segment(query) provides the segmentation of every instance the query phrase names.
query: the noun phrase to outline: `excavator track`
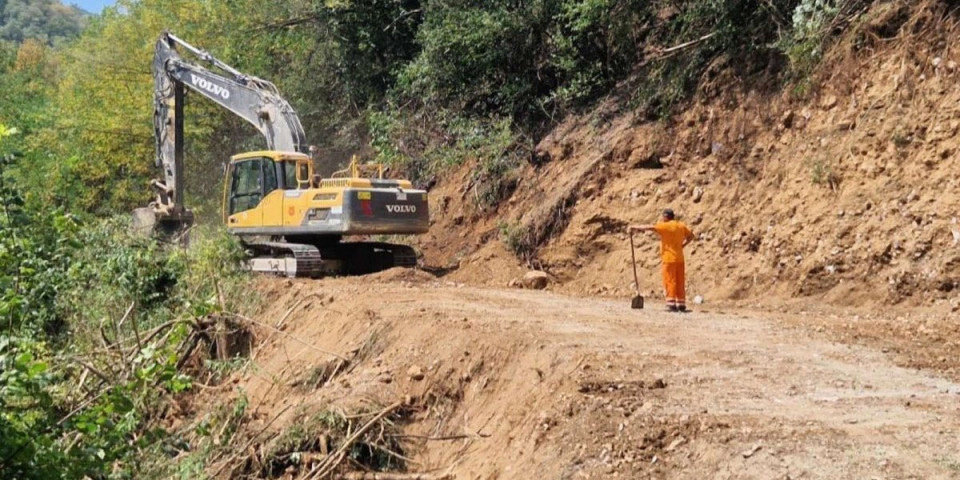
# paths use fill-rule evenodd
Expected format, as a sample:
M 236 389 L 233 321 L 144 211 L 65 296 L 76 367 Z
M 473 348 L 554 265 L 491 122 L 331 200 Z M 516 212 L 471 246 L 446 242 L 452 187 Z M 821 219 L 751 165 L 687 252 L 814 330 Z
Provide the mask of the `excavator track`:
M 246 265 L 255 272 L 294 277 L 316 278 L 325 275 L 359 275 L 373 273 L 395 267 L 417 267 L 417 256 L 415 250 L 410 246 L 378 242 L 344 242 L 319 246 L 306 244 L 269 241 L 255 241 L 245 240 L 245 244 L 252 254 Z
M 328 258 L 335 258 L 341 261 L 341 266 L 339 273 L 349 275 L 359 275 L 377 272 L 394 267 L 415 267 L 417 263 L 416 252 L 410 246 L 378 242 L 343 242 L 337 244 L 321 247 L 322 254 Z
M 247 262 L 248 267 L 254 272 L 267 273 L 291 277 L 301 277 L 314 278 L 339 269 L 339 265 L 332 261 L 323 259 L 318 248 L 311 245 L 280 242 L 244 242 L 254 255 Z

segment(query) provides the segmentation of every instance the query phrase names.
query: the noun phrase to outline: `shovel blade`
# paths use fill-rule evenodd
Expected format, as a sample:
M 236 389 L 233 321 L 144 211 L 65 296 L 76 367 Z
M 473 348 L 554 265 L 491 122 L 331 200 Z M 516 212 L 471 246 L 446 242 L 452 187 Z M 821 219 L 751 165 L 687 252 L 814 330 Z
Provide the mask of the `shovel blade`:
M 634 296 L 631 301 L 631 308 L 634 309 L 643 309 L 644 304 L 644 300 L 643 296 L 640 295 Z

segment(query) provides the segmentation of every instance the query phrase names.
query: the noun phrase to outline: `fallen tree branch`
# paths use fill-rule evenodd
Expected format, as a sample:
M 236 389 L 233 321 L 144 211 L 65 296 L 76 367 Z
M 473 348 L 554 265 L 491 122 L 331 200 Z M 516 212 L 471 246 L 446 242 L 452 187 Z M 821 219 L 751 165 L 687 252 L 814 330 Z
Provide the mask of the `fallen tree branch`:
M 226 320 L 222 315 L 217 315 L 214 327 L 214 333 L 216 349 L 216 355 L 218 360 L 227 360 L 229 357 L 229 353 L 226 328 Z M 222 312 L 226 312 L 226 303 L 224 295 L 217 281 L 215 279 L 214 284 L 218 299 L 220 308 Z
M 420 463 L 410 458 L 393 451 L 379 444 L 374 443 L 370 445 L 370 446 L 379 450 L 399 460 L 414 464 L 421 465 Z
M 105 389 L 96 395 L 83 401 L 77 406 L 57 422 L 56 425 L 59 426 L 61 425 L 77 413 L 79 412 L 99 399 L 105 394 L 109 392 L 109 389 Z M 69 451 L 69 448 L 66 450 Z
M 133 354 L 128 358 L 126 354 L 122 348 L 117 348 L 116 351 L 120 356 L 121 364 L 123 368 L 121 376 L 125 381 L 132 373 L 133 375 L 134 368 L 132 364 Z M 123 324 L 127 319 L 135 306 L 135 302 L 132 302 L 119 322 L 111 317 L 114 331 L 114 337 L 115 341 L 113 346 L 117 345 L 121 337 L 121 329 Z
M 639 66 L 645 66 L 650 63 L 670 58 L 676 53 L 685 49 L 696 45 L 711 38 L 716 34 L 713 32 L 694 40 L 656 51 L 657 56 L 644 60 Z
M 139 353 L 143 351 L 143 343 L 140 335 L 139 328 L 136 316 L 134 315 L 131 319 L 131 325 L 132 325 Z M 131 303 L 130 312 L 133 308 L 136 303 Z
M 275 325 L 276 328 L 281 328 L 284 323 L 294 310 L 300 306 L 306 299 L 311 298 L 317 298 L 323 301 L 323 297 L 317 293 L 311 293 L 297 300 L 294 305 L 290 307 L 284 315 Z
M 118 330 L 122 327 L 128 318 L 130 318 L 130 314 L 132 313 L 135 306 L 136 302 L 131 302 L 121 319 L 117 325 Z
M 114 380 L 109 377 L 99 370 L 88 363 L 75 356 L 70 356 L 69 359 L 90 371 L 99 377 L 105 382 L 109 384 L 114 384 Z
M 136 338 L 126 338 L 117 341 L 115 345 L 111 346 L 106 344 L 107 339 L 101 325 L 100 331 L 103 337 L 104 344 L 103 348 L 92 350 L 83 355 L 88 356 L 102 354 L 110 354 L 119 355 L 118 349 L 122 350 L 130 348 L 132 356 L 136 352 L 133 348 L 136 348 Z M 183 319 L 171 320 L 141 333 L 144 335 L 141 339 L 142 344 L 147 344 L 157 335 L 170 327 L 182 324 L 188 324 L 198 330 L 204 327 L 193 318 Z
M 257 438 L 261 435 L 281 416 L 291 408 L 294 404 L 290 404 L 285 407 L 267 422 L 256 434 L 252 435 L 245 445 L 235 452 L 246 452 L 252 445 Z M 228 466 L 241 456 L 239 453 L 235 453 L 221 463 L 221 464 L 213 473 L 209 478 L 215 478 Z
M 408 473 L 363 472 L 352 472 L 335 476 L 334 478 L 340 480 L 451 480 L 456 479 L 454 475 L 449 473 L 437 476 L 432 474 Z
M 268 328 L 283 336 L 318 352 L 338 358 L 349 362 L 349 358 L 337 353 L 324 350 L 317 347 L 298 338 L 288 334 L 273 326 L 250 318 L 239 314 L 224 312 L 225 315 L 230 315 L 241 320 Z
M 296 301 L 293 306 L 291 306 L 275 325 L 274 324 L 275 328 L 280 329 L 285 321 L 300 304 L 305 300 L 302 298 Z
M 387 436 L 391 438 L 399 438 L 420 439 L 430 441 L 443 441 L 480 438 L 487 438 L 491 436 L 491 434 L 477 433 L 475 434 L 462 434 L 454 435 L 432 436 L 425 435 L 403 434 L 388 434 Z
M 715 32 L 712 32 L 701 37 L 695 40 L 676 45 L 672 47 L 667 48 L 660 51 L 661 54 L 670 53 L 675 51 L 684 49 L 690 47 L 707 40 L 711 38 L 715 35 Z
M 318 470 L 311 478 L 323 478 L 331 474 L 344 460 L 348 451 L 359 438 L 368 431 L 381 420 L 403 405 L 404 401 L 397 401 L 379 412 L 376 416 L 347 438 L 334 453 L 327 457 Z
M 200 336 L 195 330 L 185 339 L 182 344 L 177 347 L 176 351 L 181 352 L 176 365 L 176 370 L 180 371 L 189 359 L 193 351 L 199 342 Z

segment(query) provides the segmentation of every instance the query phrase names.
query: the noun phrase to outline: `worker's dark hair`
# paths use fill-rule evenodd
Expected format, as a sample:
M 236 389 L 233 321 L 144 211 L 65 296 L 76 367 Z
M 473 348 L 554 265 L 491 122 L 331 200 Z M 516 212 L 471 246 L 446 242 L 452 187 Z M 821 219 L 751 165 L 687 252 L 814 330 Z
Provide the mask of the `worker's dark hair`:
M 669 220 L 674 220 L 675 218 L 675 214 L 673 210 L 668 208 L 663 211 L 663 217 L 667 218 Z

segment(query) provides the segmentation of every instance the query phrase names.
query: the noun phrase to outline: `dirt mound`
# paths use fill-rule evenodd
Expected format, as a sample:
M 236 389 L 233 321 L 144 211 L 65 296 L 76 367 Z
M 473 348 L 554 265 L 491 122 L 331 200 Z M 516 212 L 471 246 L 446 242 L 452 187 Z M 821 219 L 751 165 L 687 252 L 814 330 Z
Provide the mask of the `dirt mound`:
M 412 268 L 397 267 L 365 276 L 363 277 L 372 282 L 404 282 L 414 284 L 422 284 L 437 281 L 437 277 L 429 272 L 423 270 Z
M 960 123 L 957 52 L 945 47 L 959 32 L 956 18 L 939 2 L 922 2 L 909 6 L 879 5 L 836 46 L 808 91 L 779 93 L 751 90 L 749 79 L 731 79 L 724 89 L 704 89 L 688 111 L 666 122 L 652 122 L 623 112 L 613 100 L 584 117 L 568 119 L 538 145 L 537 163 L 526 166 L 515 193 L 494 212 L 478 212 L 461 189 L 457 174 L 441 182 L 433 194 L 439 201 L 432 234 L 420 246 L 428 263 L 456 270 L 456 279 L 501 286 L 529 267 L 548 272 L 567 293 L 624 297 L 632 294 L 626 224 L 655 221 L 662 208 L 672 206 L 699 236 L 689 250 L 688 272 L 690 296 L 699 294 L 708 300 L 780 300 L 803 297 L 843 306 L 872 305 L 926 306 L 942 312 L 960 311 L 960 180 L 956 173 L 960 167 Z M 654 298 L 661 296 L 654 239 L 640 238 L 641 289 Z

